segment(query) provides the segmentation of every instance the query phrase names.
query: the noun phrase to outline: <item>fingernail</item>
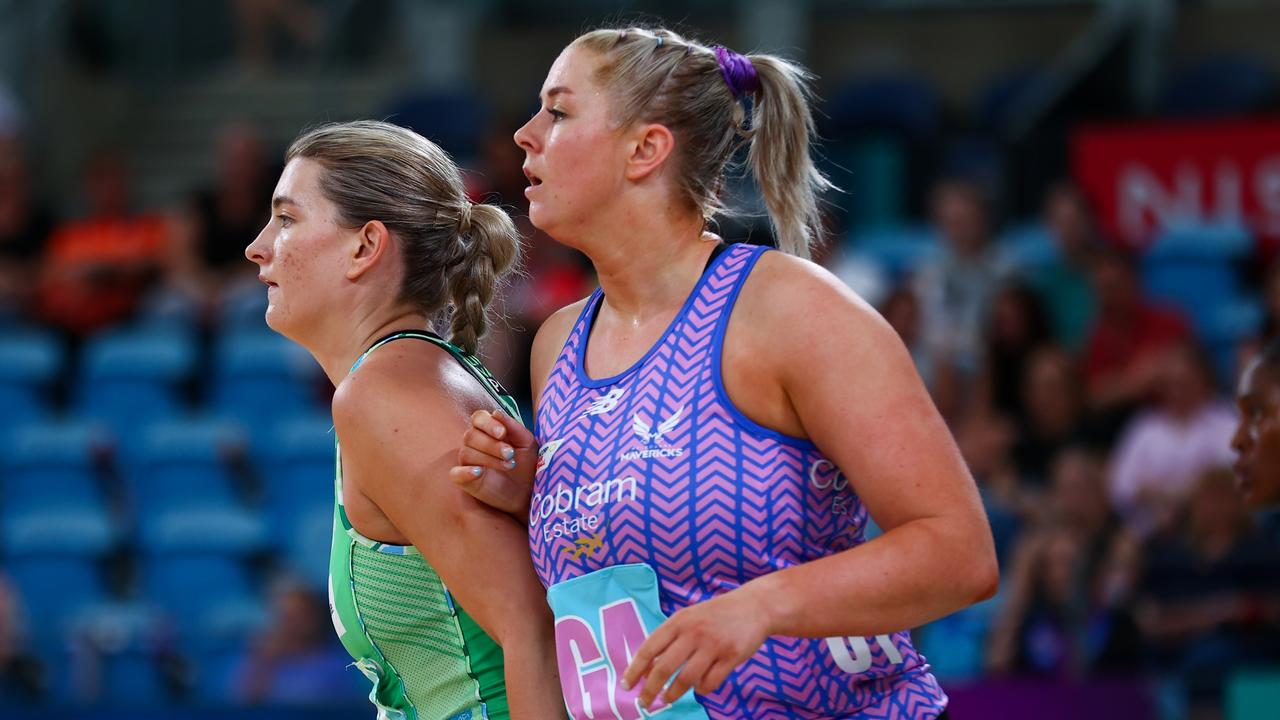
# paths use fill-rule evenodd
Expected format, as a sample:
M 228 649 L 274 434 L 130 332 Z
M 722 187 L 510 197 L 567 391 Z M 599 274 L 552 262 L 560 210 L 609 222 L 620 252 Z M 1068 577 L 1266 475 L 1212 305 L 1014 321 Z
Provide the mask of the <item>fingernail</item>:
M 470 470 L 472 475 L 478 477 L 483 474 L 483 469 L 480 467 L 474 467 Z
M 505 459 L 511 461 L 514 457 L 514 452 L 513 448 L 509 447 L 504 447 L 502 452 Z
M 630 691 L 632 688 L 632 682 L 628 680 L 625 676 L 621 681 L 621 686 L 624 691 Z
M 495 424 L 492 429 L 493 434 L 497 437 L 501 437 L 504 431 L 503 426 L 499 424 Z
M 509 460 L 508 460 L 506 464 L 509 469 L 515 469 L 516 465 L 516 461 L 513 459 Z

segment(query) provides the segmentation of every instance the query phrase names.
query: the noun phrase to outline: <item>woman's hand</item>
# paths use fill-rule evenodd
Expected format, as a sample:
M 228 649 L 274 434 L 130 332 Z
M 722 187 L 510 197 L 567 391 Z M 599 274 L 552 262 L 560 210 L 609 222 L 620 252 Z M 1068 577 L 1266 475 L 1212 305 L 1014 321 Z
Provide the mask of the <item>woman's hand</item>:
M 538 448 L 535 438 L 520 422 L 503 412 L 476 411 L 471 417 L 471 428 L 466 431 L 458 458 L 458 465 L 450 469 L 450 478 L 458 486 L 481 502 L 512 515 L 523 522 L 527 522 L 533 478 L 538 456 Z
M 718 689 L 731 672 L 751 657 L 769 636 L 770 613 L 756 586 L 749 584 L 704 602 L 681 609 L 659 627 L 640 647 L 623 676 L 623 688 L 630 689 L 643 679 L 644 684 L 638 699 L 642 707 L 651 707 L 655 699 L 661 695 L 663 703 L 671 704 L 692 687 L 700 694 L 708 694 Z M 663 693 L 663 687 L 674 674 L 670 686 Z

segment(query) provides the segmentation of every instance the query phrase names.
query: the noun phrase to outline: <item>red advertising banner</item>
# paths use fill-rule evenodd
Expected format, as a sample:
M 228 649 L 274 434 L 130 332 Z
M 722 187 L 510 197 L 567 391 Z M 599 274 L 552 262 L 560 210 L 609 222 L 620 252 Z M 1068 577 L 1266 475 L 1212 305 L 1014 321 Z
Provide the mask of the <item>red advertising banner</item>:
M 1097 210 L 1104 230 L 1122 242 L 1145 245 L 1161 228 L 1180 223 L 1242 223 L 1263 239 L 1280 240 L 1280 117 L 1248 120 L 1144 123 L 1119 126 L 1085 126 L 1073 136 L 1072 158 L 1074 175 Z

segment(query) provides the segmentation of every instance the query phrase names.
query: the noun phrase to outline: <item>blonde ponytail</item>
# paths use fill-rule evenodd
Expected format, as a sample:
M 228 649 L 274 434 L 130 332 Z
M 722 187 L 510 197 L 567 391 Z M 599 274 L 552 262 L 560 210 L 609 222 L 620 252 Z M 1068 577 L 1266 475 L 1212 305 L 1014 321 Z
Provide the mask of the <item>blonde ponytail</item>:
M 818 208 L 818 193 L 833 187 L 814 165 L 810 152 L 810 143 L 814 133 L 814 123 L 810 105 L 809 74 L 799 66 L 772 55 L 749 55 L 749 59 L 756 71 L 760 86 L 755 96 L 751 123 L 748 163 L 763 194 L 779 249 L 807 259 L 813 244 L 821 239 L 821 219 Z
M 834 186 L 816 169 L 809 152 L 815 129 L 810 106 L 809 74 L 800 66 L 773 55 L 743 56 L 721 47 L 707 47 L 668 30 L 634 28 L 593 30 L 577 38 L 571 45 L 591 50 L 601 58 L 594 78 L 610 92 L 614 118 L 618 123 L 655 122 L 667 126 L 679 140 L 675 161 L 681 199 L 709 220 L 724 209 L 720 196 L 727 163 L 742 143 L 749 143 L 748 163 L 762 192 L 779 249 L 807 259 L 812 245 L 822 239 L 817 193 Z M 753 109 L 749 124 L 743 104 L 749 96 Z
M 477 352 L 480 338 L 486 333 L 488 321 L 488 305 L 492 301 L 499 279 L 515 266 L 519 252 L 519 237 L 517 229 L 509 216 L 499 208 L 485 204 L 468 205 L 460 210 L 458 241 L 462 246 L 460 262 L 453 266 L 446 280 L 453 310 L 451 318 L 450 341 L 470 354 Z

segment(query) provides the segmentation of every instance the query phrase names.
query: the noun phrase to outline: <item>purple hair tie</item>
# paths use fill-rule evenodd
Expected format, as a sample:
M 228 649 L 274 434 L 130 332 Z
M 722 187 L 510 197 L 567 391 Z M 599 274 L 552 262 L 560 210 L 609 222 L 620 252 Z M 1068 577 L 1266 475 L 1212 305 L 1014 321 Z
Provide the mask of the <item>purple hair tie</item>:
M 722 76 L 729 87 L 735 99 L 740 100 L 745 94 L 756 92 L 760 87 L 757 71 L 750 60 L 746 57 L 722 46 L 717 45 L 712 48 L 716 56 Z

